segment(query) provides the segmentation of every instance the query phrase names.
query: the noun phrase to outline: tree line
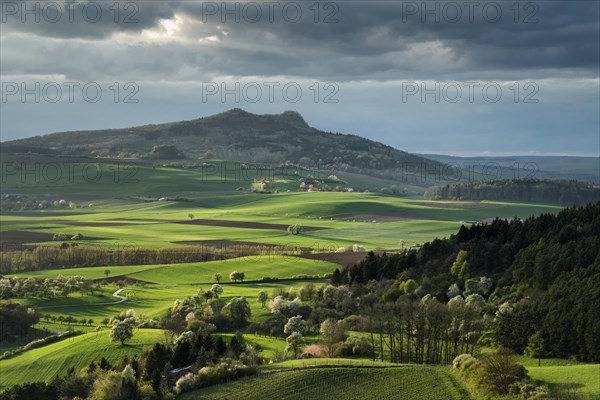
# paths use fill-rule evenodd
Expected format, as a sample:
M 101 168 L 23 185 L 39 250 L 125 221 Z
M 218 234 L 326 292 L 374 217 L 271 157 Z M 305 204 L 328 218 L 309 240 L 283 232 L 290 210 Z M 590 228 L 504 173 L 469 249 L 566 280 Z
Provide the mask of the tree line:
M 301 251 L 293 246 L 274 246 L 267 249 L 263 246 L 241 245 L 205 246 L 187 246 L 150 249 L 131 246 L 116 249 L 86 246 L 82 245 L 73 246 L 71 242 L 65 242 L 60 246 L 38 246 L 33 249 L 12 249 L 8 246 L 3 247 L 7 250 L 0 252 L 0 274 L 10 274 L 31 271 L 64 268 L 130 265 L 143 265 L 197 262 L 217 260 L 254 255 L 268 254 L 290 254 Z
M 575 180 L 533 179 L 510 179 L 504 180 L 473 182 L 455 184 L 432 188 L 425 193 L 425 198 L 433 200 L 487 200 L 533 202 L 554 203 L 569 205 L 583 205 L 600 201 L 600 185 Z

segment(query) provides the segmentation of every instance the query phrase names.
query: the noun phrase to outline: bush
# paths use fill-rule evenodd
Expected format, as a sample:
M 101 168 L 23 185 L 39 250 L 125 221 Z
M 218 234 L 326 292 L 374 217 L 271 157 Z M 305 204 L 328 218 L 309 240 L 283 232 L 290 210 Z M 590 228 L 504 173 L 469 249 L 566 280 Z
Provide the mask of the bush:
M 542 385 L 540 386 L 526 382 L 519 381 L 509 386 L 508 392 L 515 398 L 522 400 L 534 400 L 551 399 L 550 394 L 548 386 Z
M 514 361 L 512 355 L 505 352 L 492 354 L 488 356 L 479 363 L 475 372 L 476 384 L 482 392 L 502 395 L 508 393 L 511 386 L 517 382 L 527 377 L 527 372 L 524 366 Z
M 175 387 L 175 392 L 178 394 L 187 392 L 193 390 L 196 386 L 195 377 L 196 376 L 191 373 L 189 373 L 184 376 L 180 377 L 177 381 Z
M 477 363 L 477 359 L 470 354 L 462 354 L 458 356 L 453 360 L 453 368 L 458 370 L 461 372 L 465 372 L 471 369 L 471 367 L 475 365 Z
M 333 356 L 338 358 L 341 357 L 349 357 L 353 355 L 354 355 L 352 348 L 352 345 L 348 343 L 343 343 L 339 345 L 338 345 L 335 350 Z
M 312 275 L 304 274 L 300 274 L 298 275 L 294 275 L 293 274 L 292 279 L 304 280 L 309 279 L 316 279 L 320 278 L 319 275 Z
M 216 365 L 201 368 L 197 375 L 195 377 L 195 383 L 197 388 L 202 388 L 214 385 L 228 381 L 232 379 L 236 379 L 256 374 L 257 371 L 255 367 L 249 367 L 237 361 L 232 361 L 228 362 L 222 362 Z
M 359 356 L 361 357 L 372 356 L 373 350 L 371 344 L 367 338 L 356 336 L 349 336 L 345 342 L 340 344 L 336 349 L 334 353 L 334 357 L 340 357 Z
M 288 226 L 287 230 L 289 234 L 296 235 L 302 233 L 303 229 L 303 227 L 297 224 L 293 225 Z
M 53 235 L 53 241 L 65 241 L 69 240 L 69 236 L 67 234 L 63 233 L 57 233 Z

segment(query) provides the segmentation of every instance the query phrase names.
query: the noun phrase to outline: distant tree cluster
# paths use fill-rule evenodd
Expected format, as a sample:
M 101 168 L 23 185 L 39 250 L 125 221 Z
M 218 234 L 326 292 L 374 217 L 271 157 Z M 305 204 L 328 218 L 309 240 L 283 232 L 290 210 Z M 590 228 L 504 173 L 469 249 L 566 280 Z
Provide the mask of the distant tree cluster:
M 583 205 L 600 201 L 600 185 L 573 180 L 529 179 L 518 179 L 514 180 L 502 180 L 462 183 L 433 188 L 424 194 L 426 198 L 434 200 L 486 200 L 532 202 L 555 203 L 567 205 Z
M 72 209 L 84 207 L 93 208 L 93 204 L 91 203 L 84 205 L 79 205 L 75 202 L 63 199 L 51 201 L 49 200 L 39 200 L 26 194 L 20 194 L 18 195 L 4 195 L 0 197 L 0 211 L 5 212 L 9 212 L 29 210 L 61 209 Z
M 71 235 L 64 233 L 60 232 L 62 233 L 58 233 L 54 234 L 52 240 L 55 241 L 67 241 L 71 240 L 75 241 L 84 239 L 84 236 L 80 233 L 75 234 L 77 235 Z
M 83 294 L 92 294 L 98 289 L 96 284 L 84 278 L 76 276 L 64 276 L 60 275 L 56 278 L 14 278 L 0 279 L 0 299 L 38 297 L 45 297 L 66 296 L 75 292 L 79 292 Z
M 153 158 L 164 159 L 176 159 L 185 158 L 185 155 L 178 149 L 173 145 L 155 145 L 151 151 L 149 155 Z
M 303 228 L 302 226 L 298 224 L 295 224 L 293 225 L 288 226 L 287 230 L 288 232 L 289 233 L 293 235 L 297 235 L 303 232 Z

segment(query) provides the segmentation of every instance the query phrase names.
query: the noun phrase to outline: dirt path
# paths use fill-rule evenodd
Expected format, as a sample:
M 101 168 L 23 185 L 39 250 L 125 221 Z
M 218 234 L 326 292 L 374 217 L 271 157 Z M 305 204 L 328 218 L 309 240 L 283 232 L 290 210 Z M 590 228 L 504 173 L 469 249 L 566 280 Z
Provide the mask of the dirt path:
M 112 295 L 112 296 L 117 298 L 120 300 L 113 302 L 107 302 L 87 304 L 86 306 L 93 306 L 110 305 L 119 304 L 124 302 L 128 300 L 128 298 L 119 294 L 125 289 L 123 288 L 120 289 L 116 290 Z M 79 304 L 71 304 L 69 305 L 59 305 L 53 306 L 37 307 L 38 310 L 41 309 L 57 308 L 68 307 L 79 307 L 83 305 Z

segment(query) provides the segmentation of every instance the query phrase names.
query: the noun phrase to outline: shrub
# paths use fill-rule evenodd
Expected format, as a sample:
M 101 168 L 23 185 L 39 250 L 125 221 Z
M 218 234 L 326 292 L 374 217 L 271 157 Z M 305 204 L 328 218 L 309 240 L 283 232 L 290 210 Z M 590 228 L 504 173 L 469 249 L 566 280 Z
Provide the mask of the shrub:
M 509 386 L 509 394 L 520 400 L 534 400 L 551 399 L 550 395 L 549 388 L 544 385 L 539 386 L 531 383 L 519 381 Z
M 184 376 L 180 377 L 177 381 L 175 385 L 175 392 L 178 394 L 187 392 L 192 390 L 195 389 L 196 385 L 195 377 L 196 376 L 191 373 L 189 373 Z
M 202 388 L 228 381 L 232 379 L 237 379 L 246 376 L 250 376 L 256 374 L 256 367 L 249 367 L 244 365 L 238 361 L 230 361 L 228 362 L 222 362 L 216 365 L 201 368 L 197 375 L 195 377 L 195 383 L 197 388 Z
M 319 275 L 300 274 L 298 275 L 294 275 L 293 274 L 292 279 L 304 280 L 311 279 L 316 279 L 320 278 Z
M 476 384 L 480 388 L 482 392 L 502 395 L 508 393 L 509 389 L 511 385 L 527 377 L 527 372 L 524 366 L 514 361 L 512 355 L 505 352 L 492 354 L 488 356 L 479 363 L 475 373 Z
M 303 231 L 303 227 L 297 224 L 293 225 L 288 226 L 287 230 L 289 234 L 295 235 L 299 234 Z
M 69 236 L 67 234 L 63 233 L 57 233 L 53 235 L 53 241 L 65 241 L 69 240 Z
M 477 364 L 478 360 L 470 354 L 462 354 L 458 356 L 453 360 L 453 367 L 462 373 L 465 373 L 471 370 L 473 366 Z

